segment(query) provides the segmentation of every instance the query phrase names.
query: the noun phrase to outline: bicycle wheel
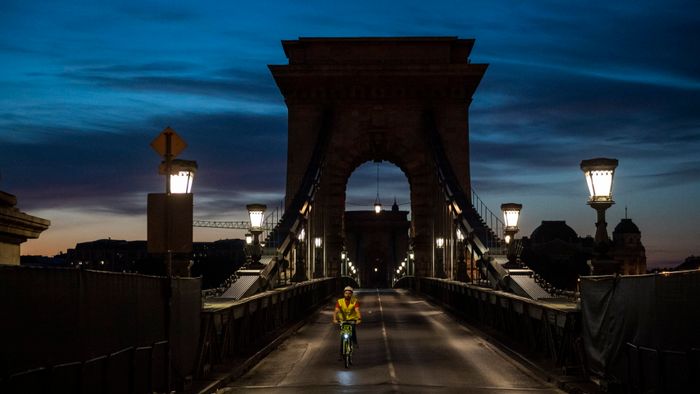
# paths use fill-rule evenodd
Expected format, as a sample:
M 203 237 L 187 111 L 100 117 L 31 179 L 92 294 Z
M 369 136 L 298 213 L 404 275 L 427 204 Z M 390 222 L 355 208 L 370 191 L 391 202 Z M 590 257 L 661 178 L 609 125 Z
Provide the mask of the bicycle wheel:
M 349 366 L 351 363 L 351 346 L 348 340 L 344 340 L 343 353 L 345 365 L 345 368 L 349 368 Z

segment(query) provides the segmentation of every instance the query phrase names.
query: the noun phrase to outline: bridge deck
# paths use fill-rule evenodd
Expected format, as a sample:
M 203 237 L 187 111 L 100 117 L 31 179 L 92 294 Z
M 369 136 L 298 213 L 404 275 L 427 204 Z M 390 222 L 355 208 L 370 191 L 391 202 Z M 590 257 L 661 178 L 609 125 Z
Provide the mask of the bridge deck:
M 396 392 L 522 392 L 557 393 L 561 391 L 540 379 L 536 375 L 489 343 L 475 331 L 458 323 L 440 309 L 406 292 L 390 290 L 358 292 L 364 320 L 358 331 L 360 347 L 356 352 L 353 366 L 346 370 L 338 359 L 338 328 L 331 325 L 332 303 L 320 310 L 312 320 L 244 376 L 218 393 L 261 392 L 271 393 Z

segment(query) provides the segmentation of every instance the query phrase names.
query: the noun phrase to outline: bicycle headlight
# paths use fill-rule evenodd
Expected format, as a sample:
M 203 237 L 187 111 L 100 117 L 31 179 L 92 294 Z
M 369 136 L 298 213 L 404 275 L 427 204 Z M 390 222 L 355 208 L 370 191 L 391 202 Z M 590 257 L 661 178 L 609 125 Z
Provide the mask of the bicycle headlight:
M 345 337 L 343 338 L 348 339 L 349 338 L 349 334 L 346 333 L 342 335 Z

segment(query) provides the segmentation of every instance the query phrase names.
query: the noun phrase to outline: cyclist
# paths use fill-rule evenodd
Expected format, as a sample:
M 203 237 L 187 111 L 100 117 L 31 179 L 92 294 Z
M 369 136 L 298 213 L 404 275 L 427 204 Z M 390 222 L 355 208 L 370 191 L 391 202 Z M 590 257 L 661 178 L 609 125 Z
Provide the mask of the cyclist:
M 356 321 L 352 326 L 352 341 L 355 346 L 357 346 L 356 324 L 360 324 L 361 320 L 360 304 L 358 300 L 354 295 L 353 287 L 347 286 L 344 289 L 343 298 L 338 299 L 335 305 L 335 308 L 333 316 L 333 322 L 336 326 L 340 320 L 340 322 L 347 321 Z M 342 357 L 342 340 L 340 352 Z

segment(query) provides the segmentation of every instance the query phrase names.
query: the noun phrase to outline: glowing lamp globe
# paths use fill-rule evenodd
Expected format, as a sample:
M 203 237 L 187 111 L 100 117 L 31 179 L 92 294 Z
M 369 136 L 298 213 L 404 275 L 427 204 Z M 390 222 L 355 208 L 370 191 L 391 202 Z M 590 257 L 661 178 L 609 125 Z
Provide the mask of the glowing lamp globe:
M 264 219 L 264 214 L 266 210 L 266 205 L 262 204 L 249 204 L 246 206 L 248 211 L 250 219 L 250 224 L 252 229 L 258 230 L 262 228 Z
M 443 248 L 444 246 L 444 238 L 440 237 L 436 238 L 436 244 L 437 248 Z
M 618 163 L 618 159 L 600 158 L 582 160 L 580 166 L 584 174 L 589 191 L 589 204 L 604 203 L 610 204 L 614 203 L 612 199 L 612 192 L 614 173 Z
M 518 224 L 520 213 L 522 208 L 522 204 L 512 203 L 505 203 L 500 206 L 502 211 L 506 229 L 510 230 L 514 230 L 518 229 Z
M 191 193 L 192 186 L 195 173 L 198 167 L 196 161 L 175 159 L 171 160 L 170 169 L 170 173 L 168 174 L 166 163 L 162 161 L 159 167 L 159 174 L 162 175 L 170 176 L 170 193 L 179 194 Z

